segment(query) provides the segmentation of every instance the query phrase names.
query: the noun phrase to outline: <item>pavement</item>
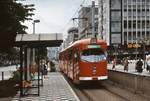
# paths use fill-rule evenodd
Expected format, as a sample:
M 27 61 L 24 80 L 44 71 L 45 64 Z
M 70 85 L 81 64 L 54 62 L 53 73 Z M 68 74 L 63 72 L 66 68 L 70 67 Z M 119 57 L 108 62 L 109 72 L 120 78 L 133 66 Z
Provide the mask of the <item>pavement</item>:
M 61 73 L 55 72 L 51 72 L 51 74 L 50 72 L 44 80 L 44 81 L 43 85 L 44 84 L 41 88 L 40 86 L 40 96 L 36 96 L 30 95 L 23 97 L 19 98 L 21 97 L 16 96 L 10 101 L 80 101 L 79 99 L 74 92 L 67 82 L 64 78 Z

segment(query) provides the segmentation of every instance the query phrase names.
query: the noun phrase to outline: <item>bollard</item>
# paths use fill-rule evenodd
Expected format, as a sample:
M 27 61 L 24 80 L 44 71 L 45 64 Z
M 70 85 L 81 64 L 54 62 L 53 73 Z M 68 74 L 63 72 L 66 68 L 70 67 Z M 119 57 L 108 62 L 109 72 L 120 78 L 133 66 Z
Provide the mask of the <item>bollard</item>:
M 2 82 L 4 79 L 4 72 L 2 72 Z

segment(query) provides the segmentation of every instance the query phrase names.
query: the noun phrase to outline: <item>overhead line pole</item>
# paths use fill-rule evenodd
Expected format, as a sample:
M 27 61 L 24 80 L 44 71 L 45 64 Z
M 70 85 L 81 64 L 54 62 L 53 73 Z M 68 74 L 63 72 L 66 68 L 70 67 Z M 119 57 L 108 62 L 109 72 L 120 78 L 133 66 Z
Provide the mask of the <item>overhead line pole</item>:
M 101 37 L 103 40 L 103 0 L 101 0 Z
M 93 38 L 96 38 L 95 27 L 95 1 L 92 1 L 92 32 Z

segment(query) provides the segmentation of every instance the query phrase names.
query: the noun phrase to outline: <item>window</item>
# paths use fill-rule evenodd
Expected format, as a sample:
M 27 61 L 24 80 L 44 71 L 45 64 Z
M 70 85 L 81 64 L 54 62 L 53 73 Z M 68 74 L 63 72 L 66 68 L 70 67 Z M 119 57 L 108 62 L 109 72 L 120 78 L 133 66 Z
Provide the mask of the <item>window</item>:
M 133 28 L 136 28 L 136 21 L 134 19 L 133 24 Z
M 91 62 L 98 62 L 104 60 L 106 60 L 106 56 L 104 52 L 99 48 L 92 48 L 94 49 L 90 48 L 92 49 L 87 49 L 82 51 L 81 55 L 81 59 L 82 61 Z
M 130 29 L 132 24 L 131 21 L 128 21 L 128 28 Z
M 136 40 L 136 32 L 133 32 L 133 40 Z
M 121 12 L 119 11 L 112 11 L 111 14 L 111 20 L 114 21 L 121 21 Z
M 124 32 L 124 39 L 126 42 L 127 38 L 127 32 Z
M 127 28 L 127 21 L 124 21 L 124 28 Z
M 111 22 L 111 31 L 114 32 L 121 32 L 121 22 Z
M 111 9 L 121 9 L 121 0 L 111 0 Z

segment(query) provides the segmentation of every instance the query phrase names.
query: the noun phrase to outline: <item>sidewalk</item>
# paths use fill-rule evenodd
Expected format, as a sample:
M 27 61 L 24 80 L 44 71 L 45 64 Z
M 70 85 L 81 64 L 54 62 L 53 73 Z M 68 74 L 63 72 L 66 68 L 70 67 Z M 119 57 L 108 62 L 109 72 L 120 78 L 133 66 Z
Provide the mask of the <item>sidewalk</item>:
M 45 79 L 44 78 L 44 83 L 43 87 L 40 87 L 40 96 L 31 96 L 33 95 L 23 97 L 21 98 L 17 97 L 17 96 L 12 99 L 12 101 L 80 101 L 76 95 L 73 91 L 72 89 L 61 74 L 62 73 L 55 72 L 51 73 L 53 72 L 49 73 Z

